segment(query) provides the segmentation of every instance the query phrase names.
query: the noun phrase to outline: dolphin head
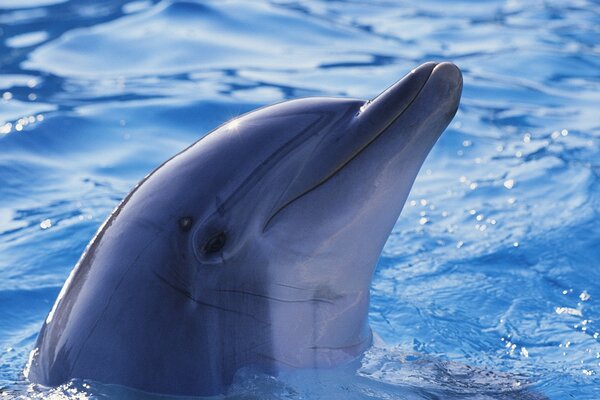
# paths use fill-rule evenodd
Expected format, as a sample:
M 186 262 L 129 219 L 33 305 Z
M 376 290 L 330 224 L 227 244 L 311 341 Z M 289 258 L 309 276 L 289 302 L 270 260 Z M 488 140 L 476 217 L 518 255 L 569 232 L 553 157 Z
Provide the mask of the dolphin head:
M 355 348 L 364 348 L 370 339 L 367 317 L 370 281 L 379 255 L 401 211 L 417 173 L 429 151 L 457 111 L 462 87 L 461 73 L 452 63 L 427 63 L 417 68 L 371 101 L 315 98 L 285 102 L 252 112 L 227 123 L 164 165 L 144 186 L 156 179 L 156 185 L 169 191 L 152 209 L 171 209 L 170 222 L 175 236 L 184 238 L 181 254 L 187 254 L 186 261 L 159 273 L 174 286 L 179 285 L 196 300 L 225 307 L 256 304 L 268 314 L 269 332 L 272 337 L 268 356 L 288 366 L 335 365 Z
M 461 72 L 451 63 L 427 63 L 417 68 L 371 101 L 328 98 L 313 98 L 289 101 L 253 111 L 221 126 L 156 169 L 127 196 L 92 241 L 58 299 L 39 338 L 40 358 L 32 364 L 32 379 L 49 384 L 76 376 L 124 384 L 152 391 L 188 394 L 208 394 L 220 391 L 238 367 L 255 362 L 276 370 L 281 368 L 331 366 L 355 357 L 371 343 L 371 333 L 367 322 L 370 282 L 378 257 L 400 213 L 415 178 L 427 154 L 456 113 L 462 88 Z M 138 365 L 147 362 L 165 366 L 160 379 L 139 370 Z M 160 351 L 157 344 L 169 342 L 169 352 Z M 121 343 L 120 354 L 105 343 Z

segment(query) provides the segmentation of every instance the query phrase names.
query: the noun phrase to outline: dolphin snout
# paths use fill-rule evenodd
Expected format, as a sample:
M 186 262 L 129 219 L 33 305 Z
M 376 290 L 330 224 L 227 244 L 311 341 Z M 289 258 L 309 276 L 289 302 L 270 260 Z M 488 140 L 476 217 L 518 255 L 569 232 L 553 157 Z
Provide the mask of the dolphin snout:
M 398 81 L 371 100 L 367 101 L 361 109 L 359 116 L 359 123 L 361 127 L 371 133 L 378 134 L 388 126 L 406 110 L 407 110 L 426 84 L 432 72 L 438 64 L 434 62 L 428 62 L 414 69 Z
M 457 89 L 462 88 L 462 74 L 460 70 L 454 63 L 450 62 L 443 62 L 438 64 L 434 67 L 432 71 L 432 75 L 441 77 L 447 81 L 455 84 Z
M 459 68 L 454 64 L 450 62 L 443 62 L 434 67 L 428 80 L 427 85 L 434 85 L 439 99 L 443 99 L 443 103 L 442 106 L 446 106 L 448 109 L 448 114 L 452 117 L 456 113 L 460 100 L 463 84 L 462 74 Z
M 422 93 L 426 86 L 435 86 L 436 104 L 441 100 L 444 104 L 439 105 L 448 108 L 448 114 L 454 115 L 457 110 L 462 90 L 462 75 L 460 69 L 454 64 L 450 62 L 427 62 L 416 68 L 373 99 L 364 104 L 358 116 L 359 129 L 377 135 L 388 127 L 413 105 L 415 101 Z

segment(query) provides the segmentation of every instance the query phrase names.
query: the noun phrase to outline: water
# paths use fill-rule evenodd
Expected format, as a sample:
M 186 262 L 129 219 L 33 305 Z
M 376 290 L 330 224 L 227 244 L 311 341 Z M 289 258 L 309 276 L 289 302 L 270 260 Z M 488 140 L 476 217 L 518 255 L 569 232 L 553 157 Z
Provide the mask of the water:
M 357 399 L 492 398 L 600 398 L 600 228 L 597 224 L 600 207 L 600 3 L 594 0 L 556 1 L 372 1 L 284 1 L 224 2 L 5 0 L 0 3 L 0 305 L 0 385 L 7 398 L 138 398 L 139 394 L 122 388 L 78 381 L 54 390 L 28 385 L 21 373 L 38 331 L 63 282 L 93 233 L 131 186 L 160 163 L 224 121 L 256 107 L 286 99 L 308 96 L 372 97 L 418 64 L 430 60 L 452 60 L 463 69 L 465 83 L 462 105 L 453 123 L 432 151 L 380 259 L 372 289 L 371 325 L 384 341 L 352 365 L 331 371 L 303 371 L 276 378 L 241 370 L 229 398 Z M 526 386 L 530 394 L 509 392 Z

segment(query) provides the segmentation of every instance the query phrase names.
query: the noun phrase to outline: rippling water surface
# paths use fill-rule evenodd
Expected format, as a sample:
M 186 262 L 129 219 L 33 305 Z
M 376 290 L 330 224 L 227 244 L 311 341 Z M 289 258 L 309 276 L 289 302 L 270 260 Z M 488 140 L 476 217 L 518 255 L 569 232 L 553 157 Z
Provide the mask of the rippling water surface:
M 111 210 L 139 179 L 169 157 L 229 118 L 265 104 L 305 96 L 373 97 L 419 63 L 430 60 L 453 60 L 464 72 L 464 95 L 459 113 L 430 155 L 380 259 L 372 289 L 371 324 L 384 341 L 353 365 L 330 371 L 305 371 L 274 378 L 242 370 L 228 397 L 242 398 L 347 399 L 509 398 L 600 399 L 600 187 L 600 2 L 593 0 L 555 1 L 303 1 L 161 1 L 5 0 L 0 5 L 0 387 L 7 398 L 136 398 L 140 395 L 121 388 L 77 381 L 53 391 L 27 384 L 21 373 L 40 327 L 61 286 L 90 238 Z

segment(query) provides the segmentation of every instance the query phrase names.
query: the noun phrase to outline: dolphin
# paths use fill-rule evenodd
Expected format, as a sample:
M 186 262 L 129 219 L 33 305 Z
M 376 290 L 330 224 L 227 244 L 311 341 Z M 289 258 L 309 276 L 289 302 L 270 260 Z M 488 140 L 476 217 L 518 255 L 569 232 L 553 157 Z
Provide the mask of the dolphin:
M 126 196 L 96 233 L 65 283 L 45 321 L 24 372 L 30 381 L 52 387 L 76 379 L 88 379 L 104 383 L 118 384 L 148 392 L 177 395 L 212 395 L 225 392 L 238 369 L 253 365 L 270 374 L 297 368 L 327 368 L 350 362 L 372 345 L 373 335 L 368 324 L 369 293 L 372 276 L 383 247 L 401 211 L 416 176 L 429 151 L 457 112 L 462 89 L 462 74 L 454 64 L 429 62 L 415 69 L 372 100 L 329 98 L 310 98 L 287 101 L 255 110 L 224 124 L 155 169 Z

